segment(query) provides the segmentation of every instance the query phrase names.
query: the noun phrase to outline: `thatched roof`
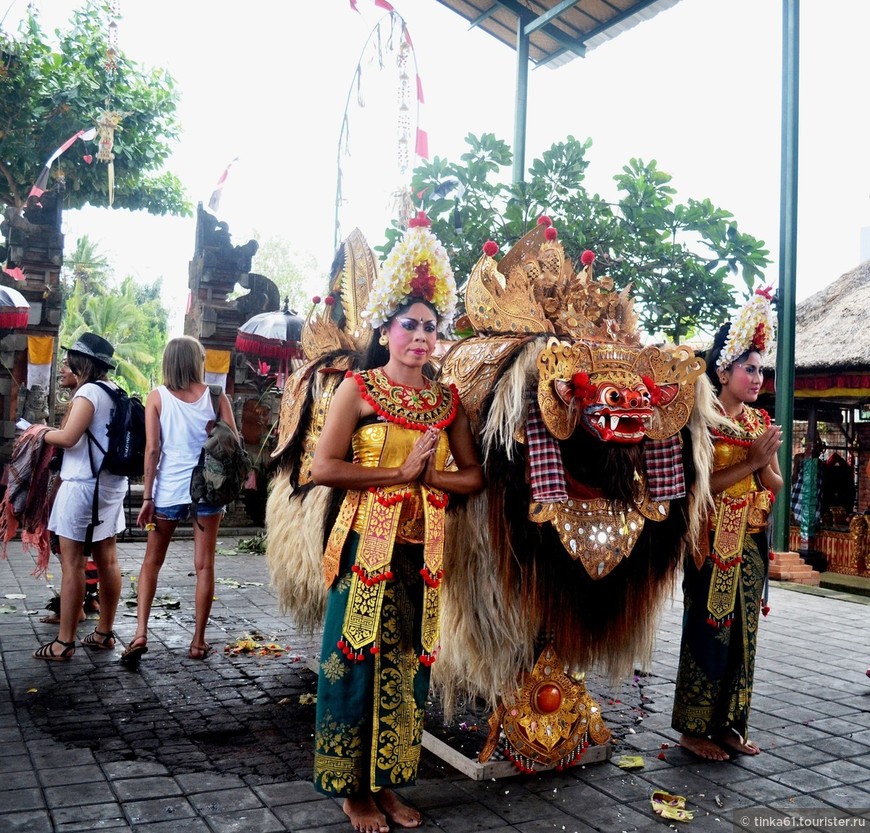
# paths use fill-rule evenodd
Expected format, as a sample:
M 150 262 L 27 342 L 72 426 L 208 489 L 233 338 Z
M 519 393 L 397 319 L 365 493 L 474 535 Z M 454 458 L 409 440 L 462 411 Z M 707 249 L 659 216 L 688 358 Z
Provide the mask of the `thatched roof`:
M 795 374 L 813 372 L 864 371 L 870 369 L 870 260 L 844 275 L 832 284 L 796 305 L 795 348 Z M 776 350 L 772 349 L 766 356 L 765 365 L 774 368 Z

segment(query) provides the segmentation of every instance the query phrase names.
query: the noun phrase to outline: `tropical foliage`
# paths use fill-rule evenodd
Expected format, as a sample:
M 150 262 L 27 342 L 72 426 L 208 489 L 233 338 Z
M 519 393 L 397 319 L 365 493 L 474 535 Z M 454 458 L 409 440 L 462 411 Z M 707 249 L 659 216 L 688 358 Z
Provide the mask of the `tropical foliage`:
M 107 70 L 109 3 L 87 0 L 73 15 L 67 30 L 57 30 L 56 45 L 42 28 L 35 4 L 29 4 L 29 10 L 16 35 L 0 32 L 0 203 L 21 208 L 50 155 L 79 131 L 96 126 L 101 113 L 107 109 L 124 115 L 114 135 L 114 207 L 144 210 L 154 214 L 192 214 L 192 207 L 178 178 L 162 170 L 179 131 L 176 115 L 178 96 L 172 77 L 162 69 L 144 69 L 122 53 L 116 55 L 117 70 Z M 65 184 L 64 207 L 75 208 L 85 205 L 108 206 L 107 165 L 97 161 L 97 140 L 85 145 L 79 140 L 53 164 L 51 185 L 61 179 Z
M 582 142 L 572 137 L 555 144 L 531 164 L 526 182 L 507 185 L 506 178 L 513 160 L 509 146 L 491 134 L 465 137 L 469 148 L 457 163 L 437 157 L 415 169 L 412 185 L 414 194 L 423 193 L 426 210 L 433 222 L 432 229 L 446 246 L 460 287 L 465 283 L 487 240 L 493 239 L 504 253 L 545 214 L 552 218 L 567 255 L 576 261 L 586 248 L 596 253 L 595 274 L 612 276 L 619 290 L 631 283 L 642 328 L 652 336 L 665 336 L 677 343 L 703 330 L 711 331 L 727 318 L 736 305 L 733 279 L 741 279 L 749 291 L 757 284 L 770 261 L 763 242 L 739 231 L 733 216 L 705 199 L 676 203 L 670 175 L 659 170 L 655 161 L 630 160 L 614 178 L 620 195 L 614 203 L 588 191 L 584 184 L 590 138 Z M 401 228 L 388 229 L 384 253 L 390 249 L 402 232 Z
M 60 345 L 69 346 L 85 331 L 97 332 L 114 345 L 117 366 L 112 378 L 129 392 L 145 396 L 161 379 L 162 353 L 168 337 L 168 312 L 160 302 L 160 280 L 150 284 L 137 284 L 132 277 L 125 277 L 117 287 L 112 285 L 111 268 L 95 246 L 85 237 L 78 240 L 74 255 L 67 259 L 64 270 L 64 289 L 66 300 L 60 331 Z

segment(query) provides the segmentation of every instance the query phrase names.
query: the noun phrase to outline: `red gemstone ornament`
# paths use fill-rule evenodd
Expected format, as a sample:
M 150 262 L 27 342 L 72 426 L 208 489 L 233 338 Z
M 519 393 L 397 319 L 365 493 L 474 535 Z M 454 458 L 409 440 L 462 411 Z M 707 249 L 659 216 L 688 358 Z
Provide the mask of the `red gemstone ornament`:
M 558 710 L 562 701 L 562 693 L 558 686 L 551 684 L 544 684 L 538 688 L 535 694 L 535 707 L 541 714 L 549 714 Z
M 483 250 L 484 254 L 490 257 L 492 257 L 498 252 L 499 248 L 498 244 L 491 240 L 489 240 L 484 243 Z

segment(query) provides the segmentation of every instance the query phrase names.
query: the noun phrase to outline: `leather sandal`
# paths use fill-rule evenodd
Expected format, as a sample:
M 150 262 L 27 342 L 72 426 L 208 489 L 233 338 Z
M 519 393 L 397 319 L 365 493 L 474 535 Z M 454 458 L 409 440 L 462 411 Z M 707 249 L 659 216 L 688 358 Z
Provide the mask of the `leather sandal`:
M 120 664 L 128 668 L 134 669 L 138 667 L 142 655 L 148 652 L 147 637 L 140 635 L 135 637 L 123 652 L 119 660 Z
M 71 659 L 75 651 L 76 645 L 75 641 L 71 642 L 67 642 L 57 639 L 55 639 L 50 642 L 42 645 L 32 654 L 34 658 L 51 661 L 67 661 Z M 59 654 L 55 654 L 51 649 L 55 643 L 62 645 L 63 649 Z
M 91 648 L 95 648 L 103 650 L 112 650 L 115 646 L 115 633 L 112 631 L 105 633 L 95 629 L 93 632 L 84 637 L 81 641 L 84 646 Z
M 204 660 L 212 651 L 212 646 L 208 643 L 204 643 L 201 645 L 190 645 L 188 654 L 191 659 L 200 660 Z

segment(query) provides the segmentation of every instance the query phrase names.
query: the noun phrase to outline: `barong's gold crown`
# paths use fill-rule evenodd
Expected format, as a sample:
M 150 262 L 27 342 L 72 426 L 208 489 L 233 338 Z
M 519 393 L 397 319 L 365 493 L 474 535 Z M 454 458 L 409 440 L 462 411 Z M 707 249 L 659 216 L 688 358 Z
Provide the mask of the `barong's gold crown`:
M 594 279 L 591 259 L 576 274 L 549 222 L 539 224 L 529 232 L 498 262 L 485 252 L 473 269 L 466 286 L 466 313 L 474 329 L 480 334 L 535 334 L 550 333 L 568 341 L 590 340 L 629 345 L 641 345 L 629 287 L 617 293 L 611 278 Z
M 642 379 L 655 397 L 654 418 L 644 431 L 648 437 L 659 439 L 674 435 L 687 423 L 694 401 L 694 380 L 704 373 L 705 363 L 685 347 L 660 348 L 642 345 L 629 287 L 617 292 L 611 277 L 593 278 L 594 255 L 590 250 L 581 257 L 581 269 L 575 273 L 549 218 L 542 217 L 535 228 L 522 237 L 499 262 L 495 262 L 496 243 L 488 242 L 466 285 L 466 314 L 478 335 L 550 335 L 538 358 L 538 404 L 546 427 L 556 439 L 567 439 L 576 427 L 572 407 L 578 378 L 597 386 L 608 382 L 625 389 L 635 386 Z

